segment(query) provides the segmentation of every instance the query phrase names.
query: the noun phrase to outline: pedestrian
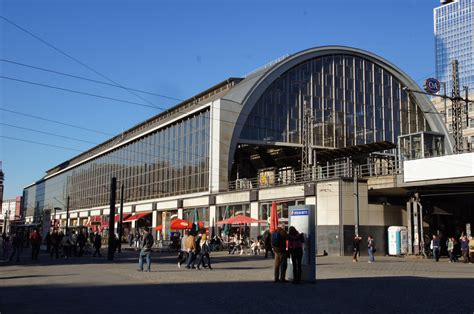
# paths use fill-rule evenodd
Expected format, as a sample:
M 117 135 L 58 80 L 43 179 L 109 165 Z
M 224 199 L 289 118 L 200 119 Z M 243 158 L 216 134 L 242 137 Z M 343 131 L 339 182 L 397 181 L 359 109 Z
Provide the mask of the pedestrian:
M 140 248 L 141 236 L 139 232 L 140 231 L 136 231 L 134 238 L 135 243 L 135 247 L 138 248 Z
M 287 237 L 287 233 L 282 227 L 278 227 L 272 234 L 271 237 L 272 247 L 275 254 L 274 271 L 274 282 L 287 282 L 286 278 L 287 260 L 286 243 Z
M 11 237 L 7 235 L 3 241 L 3 256 L 4 260 L 10 259 L 8 258 L 10 257 L 12 250 L 12 244 Z
M 205 267 L 206 267 L 210 270 L 212 270 L 209 252 L 210 252 L 209 243 L 207 240 L 207 235 L 203 234 L 200 240 L 200 247 L 199 258 L 197 263 L 197 267 L 198 271 L 200 268 L 201 262 L 204 268 Z M 207 262 L 207 267 L 204 261 L 205 258 Z
M 368 252 L 369 258 L 368 263 L 373 263 L 375 262 L 375 258 L 374 255 L 376 251 L 376 248 L 374 239 L 371 234 L 370 236 L 369 234 L 368 239 L 368 243 L 367 241 L 368 247 Z
M 95 250 L 93 254 L 93 256 L 94 258 L 97 254 L 99 257 L 102 257 L 100 251 L 102 244 L 102 238 L 98 231 L 96 231 L 95 234 L 93 242 L 93 245 Z
M 191 264 L 193 264 L 192 268 L 196 268 L 194 267 L 194 263 L 196 258 L 196 244 L 194 234 L 194 232 L 190 232 L 186 240 L 186 250 L 188 253 L 188 258 L 186 268 L 189 269 L 191 268 Z
M 455 262 L 454 253 L 454 243 L 455 245 L 454 237 L 449 237 L 447 243 L 447 249 L 449 257 L 449 263 Z
M 38 260 L 38 256 L 40 251 L 40 249 L 42 242 L 42 238 L 40 234 L 36 228 L 35 228 L 30 236 L 30 241 L 32 248 L 32 260 Z
M 469 249 L 469 241 L 466 235 L 465 236 L 463 232 L 460 238 L 461 250 L 463 258 L 463 263 L 468 263 L 469 261 L 469 255 L 468 257 Z
M 178 255 L 178 268 L 181 268 L 181 265 L 186 262 L 189 256 L 189 255 L 186 249 L 186 242 L 190 231 L 186 230 L 181 240 L 181 249 Z
M 48 231 L 48 232 L 45 237 L 45 240 L 47 248 L 47 252 L 50 253 L 51 251 L 51 231 Z
M 132 248 L 133 246 L 133 241 L 134 241 L 133 237 L 133 233 L 131 232 L 129 232 L 128 235 L 128 239 L 129 247 Z
M 301 263 L 302 265 L 303 250 L 304 236 L 301 232 L 300 234 L 295 227 L 291 226 L 288 233 L 288 247 L 293 269 L 293 283 L 298 284 L 301 280 L 302 268 Z
M 16 255 L 16 261 L 17 263 L 20 262 L 20 253 L 22 241 L 21 240 L 21 236 L 17 233 L 13 234 L 12 245 L 13 250 L 10 256 L 9 261 L 11 262 Z
M 83 250 L 85 245 L 86 239 L 86 238 L 82 231 L 81 230 L 77 237 L 77 244 L 79 248 L 78 256 L 80 257 L 83 256 L 84 250 Z
M 54 230 L 52 235 L 51 236 L 51 247 L 50 258 L 53 258 L 54 253 L 55 254 L 57 260 L 59 257 L 59 252 L 60 238 L 59 234 L 57 230 Z
M 471 236 L 470 238 L 469 245 L 469 251 L 470 259 L 470 263 L 474 263 L 474 237 Z
M 358 258 L 360 255 L 360 243 L 362 239 L 363 238 L 358 235 L 359 234 L 355 234 L 353 237 L 353 262 L 358 262 Z
M 265 260 L 268 256 L 268 252 L 269 254 L 270 252 L 272 259 L 276 256 L 275 255 L 272 249 L 271 240 L 271 233 L 268 231 L 267 230 L 264 236 L 265 255 Z
M 63 236 L 63 237 L 61 241 L 61 245 L 63 252 L 63 256 L 66 260 L 67 259 L 71 257 L 72 245 L 72 241 L 70 236 L 68 232 Z
M 139 255 L 139 271 L 143 271 L 143 258 L 146 258 L 147 268 L 145 271 L 150 272 L 151 270 L 151 253 L 154 242 L 154 239 L 150 232 L 148 227 L 144 227 L 144 232 L 142 248 Z
M 74 256 L 78 256 L 77 245 L 77 231 L 74 231 L 71 237 L 70 236 L 71 244 L 71 249 L 72 253 Z
M 433 234 L 430 246 L 433 251 L 433 256 L 435 260 L 435 262 L 437 262 L 439 261 L 440 253 L 440 240 L 438 236 L 434 234 Z

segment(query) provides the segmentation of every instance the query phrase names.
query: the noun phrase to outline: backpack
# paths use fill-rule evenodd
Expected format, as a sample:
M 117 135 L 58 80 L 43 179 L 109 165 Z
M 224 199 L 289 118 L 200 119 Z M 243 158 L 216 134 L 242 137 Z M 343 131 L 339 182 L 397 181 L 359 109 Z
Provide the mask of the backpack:
M 273 247 L 284 247 L 283 239 L 282 238 L 281 234 L 277 231 L 276 231 L 272 233 L 271 238 L 271 242 Z

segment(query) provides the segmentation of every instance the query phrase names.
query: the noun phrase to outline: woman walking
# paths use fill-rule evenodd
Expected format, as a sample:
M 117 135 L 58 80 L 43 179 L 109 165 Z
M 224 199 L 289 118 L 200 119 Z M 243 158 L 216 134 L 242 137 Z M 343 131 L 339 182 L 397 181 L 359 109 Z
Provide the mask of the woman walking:
M 373 263 L 375 262 L 374 253 L 376 252 L 375 243 L 375 242 L 372 236 L 370 234 L 368 237 L 368 249 L 369 259 L 368 263 Z
M 293 283 L 297 284 L 300 283 L 302 270 L 301 265 L 302 263 L 303 251 L 304 235 L 299 233 L 295 227 L 291 226 L 289 229 L 288 238 L 288 243 L 289 253 L 291 258 L 293 270 Z
M 199 253 L 199 258 L 197 264 L 197 269 L 199 270 L 202 262 L 202 267 L 206 267 L 206 265 L 204 261 L 205 258 L 207 262 L 207 266 L 209 270 L 212 270 L 210 258 L 209 254 L 210 250 L 209 248 L 209 244 L 207 240 L 207 235 L 204 233 L 201 238 L 200 243 L 199 245 L 201 249 Z

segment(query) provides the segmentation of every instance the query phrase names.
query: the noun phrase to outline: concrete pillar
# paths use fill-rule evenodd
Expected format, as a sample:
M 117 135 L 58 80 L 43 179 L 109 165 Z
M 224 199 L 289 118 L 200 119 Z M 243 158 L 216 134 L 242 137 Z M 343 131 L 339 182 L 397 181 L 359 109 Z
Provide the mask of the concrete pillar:
M 152 233 L 155 239 L 157 239 L 157 232 L 156 228 L 158 225 L 158 213 L 155 209 L 152 213 Z
M 250 214 L 251 218 L 258 219 L 259 219 L 259 202 L 257 201 L 250 203 Z M 250 225 L 250 238 L 254 238 L 256 239 L 259 234 L 258 225 L 259 224 L 255 223 Z
M 213 223 L 216 224 L 217 222 L 217 209 L 216 205 L 213 205 L 209 206 L 209 225 L 211 228 Z
M 183 219 L 183 209 L 182 208 L 178 208 L 178 217 L 179 219 Z
M 413 248 L 412 229 L 412 204 L 411 200 L 406 203 L 407 215 L 408 236 L 408 254 L 413 254 Z

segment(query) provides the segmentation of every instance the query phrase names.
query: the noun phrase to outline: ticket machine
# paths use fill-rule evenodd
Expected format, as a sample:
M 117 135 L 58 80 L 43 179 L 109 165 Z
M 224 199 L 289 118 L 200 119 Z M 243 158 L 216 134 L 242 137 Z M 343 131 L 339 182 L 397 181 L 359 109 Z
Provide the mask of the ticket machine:
M 294 226 L 299 233 L 303 233 L 304 235 L 305 242 L 303 246 L 302 271 L 301 280 L 305 282 L 314 282 L 316 278 L 316 233 L 315 210 L 315 205 L 298 205 L 296 206 L 290 206 L 288 214 L 289 216 L 289 227 Z M 290 257 L 288 261 L 287 278 L 291 280 L 293 277 L 293 266 Z

